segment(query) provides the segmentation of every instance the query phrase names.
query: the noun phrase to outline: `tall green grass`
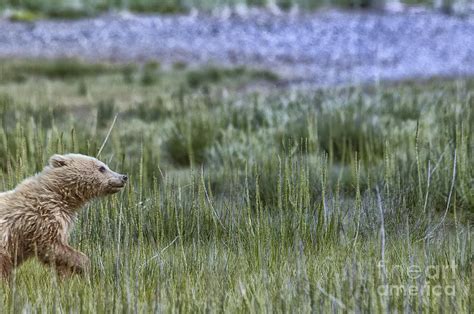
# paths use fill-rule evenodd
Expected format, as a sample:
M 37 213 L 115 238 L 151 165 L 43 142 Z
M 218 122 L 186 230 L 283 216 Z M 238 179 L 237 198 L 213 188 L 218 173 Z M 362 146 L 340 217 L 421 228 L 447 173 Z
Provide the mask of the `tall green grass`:
M 119 119 L 101 156 L 112 168 L 130 175 L 130 183 L 123 193 L 91 203 L 80 215 L 70 242 L 92 258 L 92 273 L 86 277 L 59 282 L 53 273 L 33 260 L 17 270 L 13 286 L 0 285 L 0 311 L 5 312 L 35 311 L 136 312 L 166 311 L 253 312 L 368 312 L 393 311 L 468 312 L 472 308 L 473 208 L 474 86 L 471 80 L 445 81 L 317 90 L 268 90 L 264 93 L 246 93 L 239 78 L 208 82 L 205 87 L 189 84 L 187 70 L 169 73 L 156 70 L 161 79 L 144 85 L 138 67 L 124 77 L 120 71 L 108 71 L 92 76 L 61 79 L 29 73 L 21 83 L 13 79 L 0 83 L 0 187 L 4 190 L 13 188 L 23 178 L 41 170 L 52 153 L 79 152 L 95 156 L 116 113 Z M 86 94 L 77 90 L 79 80 L 86 86 Z

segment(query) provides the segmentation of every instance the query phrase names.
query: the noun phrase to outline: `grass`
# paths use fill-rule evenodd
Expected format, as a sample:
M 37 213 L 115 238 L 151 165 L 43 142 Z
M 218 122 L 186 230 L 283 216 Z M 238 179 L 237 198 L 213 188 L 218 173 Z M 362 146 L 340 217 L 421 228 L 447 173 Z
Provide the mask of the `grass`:
M 126 71 L 130 66 L 117 66 L 102 64 L 90 64 L 72 59 L 61 59 L 53 61 L 44 60 L 44 62 L 30 61 L 16 61 L 0 62 L 0 82 L 6 83 L 7 82 L 14 81 L 19 83 L 31 78 L 67 79 L 90 76 L 95 76 L 118 71 Z
M 123 193 L 95 201 L 81 212 L 70 242 L 93 259 L 91 276 L 58 282 L 54 274 L 33 260 L 16 270 L 14 286 L 0 285 L 0 311 L 5 312 L 59 311 L 68 312 L 223 312 L 372 312 L 391 311 L 468 312 L 472 307 L 473 259 L 474 97 L 472 80 L 437 80 L 365 87 L 349 87 L 298 91 L 272 88 L 256 93 L 244 87 L 263 78 L 248 74 L 256 70 L 218 69 L 188 69 L 163 70 L 157 65 L 126 67 L 111 65 L 84 65 L 108 70 L 78 72 L 74 75 L 50 75 L 56 63 L 41 62 L 41 72 L 35 62 L 3 61 L 4 78 L 0 83 L 0 189 L 12 189 L 20 180 L 41 170 L 52 153 L 70 152 L 96 154 L 116 113 L 117 123 L 101 156 L 112 168 L 129 175 L 130 183 Z M 142 81 L 145 70 L 160 78 L 147 84 Z M 24 80 L 16 80 L 11 69 L 22 69 Z
M 267 81 L 274 82 L 278 81 L 278 76 L 271 72 L 266 70 L 258 70 L 248 69 L 244 67 L 240 67 L 225 69 L 218 68 L 212 66 L 201 69 L 193 70 L 188 72 L 186 77 L 188 85 L 194 88 L 216 83 L 227 80 L 235 81 L 235 79 L 241 77 L 245 77 L 245 79 L 262 80 Z
M 149 13 L 176 14 L 189 12 L 191 9 L 196 8 L 201 10 L 210 11 L 217 8 L 241 6 L 245 6 L 262 7 L 270 4 L 274 4 L 283 10 L 288 10 L 296 6 L 306 10 L 311 10 L 326 6 L 334 6 L 346 8 L 363 8 L 372 7 L 380 2 L 373 0 L 256 0 L 162 0 L 158 1 L 150 0 L 103 0 L 99 1 L 81 0 L 76 1 L 68 0 L 5 0 L 0 5 L 0 10 L 8 8 L 14 9 L 10 14 L 11 20 L 30 22 L 44 17 L 55 18 L 64 18 L 68 19 L 84 17 L 94 15 L 105 11 L 126 9 L 138 13 Z M 435 2 L 431 0 L 402 0 L 401 3 L 412 4 L 422 4 L 432 6 Z

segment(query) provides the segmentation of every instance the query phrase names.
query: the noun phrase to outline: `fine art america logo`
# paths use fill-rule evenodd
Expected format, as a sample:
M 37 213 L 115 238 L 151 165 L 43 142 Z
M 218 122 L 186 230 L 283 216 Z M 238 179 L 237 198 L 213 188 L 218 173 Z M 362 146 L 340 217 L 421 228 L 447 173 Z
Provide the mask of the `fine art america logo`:
M 398 285 L 387 284 L 378 286 L 377 291 L 381 296 L 415 296 L 419 295 L 430 296 L 439 296 L 444 295 L 451 296 L 455 295 L 455 285 L 440 284 L 438 280 L 441 278 L 455 278 L 457 265 L 453 262 L 448 265 L 428 265 L 424 267 L 417 265 L 404 266 L 402 265 L 391 265 L 389 268 L 383 261 L 379 261 L 378 266 L 379 275 L 385 275 L 389 276 L 392 275 L 406 277 L 409 279 L 407 283 Z

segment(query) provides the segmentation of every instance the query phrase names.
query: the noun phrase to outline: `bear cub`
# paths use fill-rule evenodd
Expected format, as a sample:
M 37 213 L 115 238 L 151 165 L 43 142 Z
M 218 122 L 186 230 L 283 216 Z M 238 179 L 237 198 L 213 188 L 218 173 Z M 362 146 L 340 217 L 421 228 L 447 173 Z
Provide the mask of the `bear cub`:
M 55 268 L 59 276 L 64 277 L 74 274 L 82 274 L 88 271 L 90 262 L 87 256 L 68 245 L 68 236 L 73 226 L 78 211 L 87 202 L 95 198 L 115 193 L 121 190 L 127 182 L 127 176 L 111 171 L 107 165 L 93 157 L 77 154 L 68 154 L 64 155 L 53 155 L 42 172 L 21 182 L 14 190 L 0 193 L 0 276 L 5 279 L 9 278 L 14 267 L 21 265 L 27 259 L 36 257 L 44 264 Z

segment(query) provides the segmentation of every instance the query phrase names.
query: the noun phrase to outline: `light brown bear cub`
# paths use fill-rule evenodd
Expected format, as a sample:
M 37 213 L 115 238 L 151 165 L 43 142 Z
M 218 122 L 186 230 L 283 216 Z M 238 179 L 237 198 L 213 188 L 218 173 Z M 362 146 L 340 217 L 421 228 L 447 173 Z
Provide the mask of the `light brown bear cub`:
M 62 277 L 75 273 L 81 274 L 87 271 L 90 263 L 87 256 L 68 245 L 68 237 L 78 211 L 86 202 L 94 198 L 118 192 L 124 187 L 128 177 L 112 171 L 102 162 L 92 157 L 78 154 L 68 154 L 66 155 L 53 155 L 42 172 L 21 182 L 14 190 L 0 193 L 0 277 L 7 278 L 11 275 L 12 269 L 31 257 L 38 257 L 44 264 L 53 266 Z

